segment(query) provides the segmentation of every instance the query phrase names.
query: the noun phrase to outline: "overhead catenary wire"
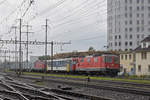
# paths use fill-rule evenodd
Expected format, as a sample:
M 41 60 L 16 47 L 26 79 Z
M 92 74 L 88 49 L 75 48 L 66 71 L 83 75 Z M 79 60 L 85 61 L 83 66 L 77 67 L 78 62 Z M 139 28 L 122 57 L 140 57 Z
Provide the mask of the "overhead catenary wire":
M 68 22 L 70 23 L 69 20 Z M 91 15 L 93 15 L 92 13 Z M 95 6 L 95 5 L 94 4 L 94 6 Z M 84 16 L 83 17 L 84 19 Z M 56 28 L 57 28 L 57 27 L 56 26 Z
M 79 6 L 74 8 L 70 11 L 69 15 L 67 15 L 63 17 L 59 20 L 56 22 L 60 22 L 72 17 L 74 15 L 78 13 L 79 13 L 79 16 L 83 16 L 90 12 L 92 10 L 93 12 L 93 10 L 97 10 L 97 7 L 96 6 L 100 4 L 105 4 L 105 2 L 104 1 L 106 0 L 104 0 L 102 1 L 97 3 L 96 1 L 94 4 L 88 6 L 89 9 L 85 10 L 83 9 L 88 5 L 88 1 L 86 5 L 82 5 L 80 9 Z M 100 6 L 103 7 L 104 7 L 104 5 Z M 79 8 L 79 9 L 78 10 L 78 8 Z M 95 9 L 93 9 L 93 8 L 94 8 Z M 83 13 L 84 12 L 86 13 Z
M 21 8 L 27 0 L 23 0 L 20 5 L 16 8 L 5 18 L 1 21 L 1 23 L 2 25 L 3 21 L 8 20 L 8 18 L 16 12 L 21 9 Z M 13 24 L 11 26 L 9 30 L 8 28 L 8 33 L 6 34 L 10 34 L 12 30 L 12 26 L 15 26 L 17 22 L 16 23 L 16 19 L 15 19 Z M 18 16 L 18 15 L 17 14 L 17 16 Z
M 56 8 L 62 4 L 66 1 L 68 0 L 60 0 L 60 1 L 55 4 L 56 5 L 50 6 L 49 7 L 45 9 L 41 12 L 35 16 L 28 20 L 28 22 L 30 22 L 36 19 L 36 18 L 41 16 L 42 15 L 43 15 L 48 11 L 52 10 Z
M 7 14 L 9 15 L 5 17 L 0 23 L 3 24 L 1 23 L 7 19 L 8 21 L 8 18 L 20 9 L 24 4 L 27 0 L 23 0 L 21 4 L 16 8 L 9 14 Z

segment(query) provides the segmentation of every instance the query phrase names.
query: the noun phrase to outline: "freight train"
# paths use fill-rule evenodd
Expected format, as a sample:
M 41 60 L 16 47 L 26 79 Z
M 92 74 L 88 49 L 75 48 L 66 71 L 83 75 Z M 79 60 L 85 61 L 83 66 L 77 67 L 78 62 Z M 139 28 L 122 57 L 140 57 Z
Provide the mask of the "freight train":
M 120 69 L 119 58 L 117 55 L 104 54 L 106 55 L 94 56 L 81 57 L 69 58 L 59 59 L 53 60 L 51 63 L 51 60 L 47 60 L 47 66 L 45 66 L 45 61 L 36 61 L 34 64 L 33 70 L 31 71 L 43 71 L 44 69 L 48 72 L 55 72 L 72 73 L 85 73 L 89 74 L 104 75 L 117 75 Z

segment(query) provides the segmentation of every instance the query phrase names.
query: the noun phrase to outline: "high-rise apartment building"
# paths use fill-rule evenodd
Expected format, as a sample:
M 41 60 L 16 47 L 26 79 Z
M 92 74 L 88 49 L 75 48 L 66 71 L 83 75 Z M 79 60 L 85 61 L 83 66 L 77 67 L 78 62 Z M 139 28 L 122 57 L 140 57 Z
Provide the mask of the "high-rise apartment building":
M 150 0 L 107 0 L 107 25 L 108 41 L 108 49 L 111 50 L 132 50 L 139 46 L 140 45 L 140 41 L 150 34 Z

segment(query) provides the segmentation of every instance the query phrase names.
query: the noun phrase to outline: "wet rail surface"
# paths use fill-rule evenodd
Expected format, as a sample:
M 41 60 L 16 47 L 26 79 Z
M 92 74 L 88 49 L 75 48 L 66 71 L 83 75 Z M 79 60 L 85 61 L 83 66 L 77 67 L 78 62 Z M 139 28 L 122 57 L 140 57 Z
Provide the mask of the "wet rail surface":
M 11 78 L 7 76 L 5 76 L 5 79 L 1 79 L 0 84 L 0 88 L 3 88 L 0 91 L 0 100 L 77 100 L 79 99 L 74 99 L 75 97 L 78 98 L 82 98 L 79 100 L 111 100 L 113 99 L 101 97 L 88 95 L 86 94 L 77 93 L 69 91 L 67 91 L 59 89 L 51 89 L 43 87 L 39 87 L 32 84 L 28 84 L 17 82 L 19 81 L 14 81 L 13 78 Z

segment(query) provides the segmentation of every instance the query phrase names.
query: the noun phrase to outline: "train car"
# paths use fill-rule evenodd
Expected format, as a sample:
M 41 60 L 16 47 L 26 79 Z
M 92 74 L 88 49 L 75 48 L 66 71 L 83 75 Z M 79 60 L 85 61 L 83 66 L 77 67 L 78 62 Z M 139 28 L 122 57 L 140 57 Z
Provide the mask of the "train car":
M 43 72 L 45 67 L 45 65 L 44 61 L 41 61 L 39 60 L 34 62 L 34 68 L 33 66 L 32 71 L 36 72 L 34 71 L 38 72 L 36 71 L 40 72 Z M 46 68 L 46 70 L 47 70 L 47 69 Z
M 88 72 L 95 74 L 103 74 L 116 75 L 119 71 L 120 68 L 119 63 L 119 57 L 115 55 L 103 55 L 99 56 L 92 56 L 80 58 L 74 59 L 75 63 L 76 62 L 75 66 L 74 64 L 72 69 L 76 70 L 74 71 L 82 72 L 86 72 L 90 73 Z
M 51 64 L 51 60 L 49 60 L 47 61 L 48 67 L 48 71 L 61 72 L 70 72 L 71 70 L 72 62 L 72 58 L 64 58 L 66 59 L 61 59 L 53 60 L 53 65 Z

